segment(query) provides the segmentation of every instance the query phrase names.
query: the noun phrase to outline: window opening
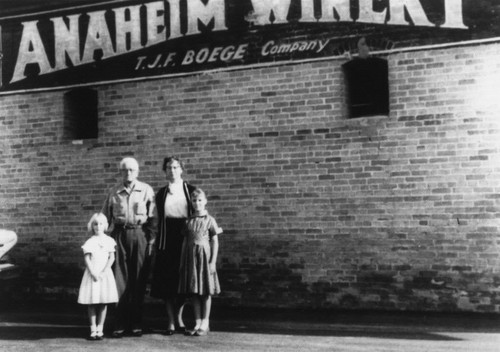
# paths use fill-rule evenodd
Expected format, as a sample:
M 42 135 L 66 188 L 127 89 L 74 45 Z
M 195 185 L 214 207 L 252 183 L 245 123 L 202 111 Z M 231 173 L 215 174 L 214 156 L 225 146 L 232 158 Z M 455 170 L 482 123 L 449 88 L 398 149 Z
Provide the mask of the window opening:
M 98 113 L 97 104 L 98 102 L 97 91 L 89 88 L 79 88 L 66 92 L 64 95 L 64 129 L 65 137 L 72 140 L 91 139 L 98 137 Z
M 361 38 L 358 43 L 359 54 L 357 58 L 353 59 L 342 65 L 346 83 L 347 93 L 347 105 L 350 118 L 378 115 L 387 115 L 389 110 L 388 64 L 386 60 L 370 56 L 368 47 L 365 38 Z

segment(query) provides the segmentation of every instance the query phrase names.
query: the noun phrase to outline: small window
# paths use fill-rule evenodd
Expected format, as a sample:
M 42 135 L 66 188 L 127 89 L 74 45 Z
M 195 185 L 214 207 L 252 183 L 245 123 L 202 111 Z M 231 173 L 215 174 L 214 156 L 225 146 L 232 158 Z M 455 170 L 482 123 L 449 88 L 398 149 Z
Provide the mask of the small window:
M 378 115 L 387 115 L 389 111 L 388 67 L 387 61 L 383 59 L 371 57 L 365 58 L 356 58 L 342 65 L 346 80 L 347 92 L 347 104 L 350 118 Z
M 87 88 L 77 88 L 64 94 L 64 133 L 66 138 L 74 140 L 91 139 L 98 137 L 98 130 L 97 91 Z

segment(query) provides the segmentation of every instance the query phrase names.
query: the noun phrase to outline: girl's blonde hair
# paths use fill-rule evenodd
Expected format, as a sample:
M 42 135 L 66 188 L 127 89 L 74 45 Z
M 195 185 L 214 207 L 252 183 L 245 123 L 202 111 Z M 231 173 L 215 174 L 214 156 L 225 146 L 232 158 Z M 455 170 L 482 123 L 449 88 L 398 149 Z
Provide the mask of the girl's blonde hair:
M 105 227 L 104 231 L 107 231 L 109 224 L 106 216 L 102 213 L 94 213 L 91 218 L 87 225 L 87 228 L 88 232 L 93 233 L 93 225 L 96 221 L 101 220 L 102 220 L 103 223 L 104 221 Z

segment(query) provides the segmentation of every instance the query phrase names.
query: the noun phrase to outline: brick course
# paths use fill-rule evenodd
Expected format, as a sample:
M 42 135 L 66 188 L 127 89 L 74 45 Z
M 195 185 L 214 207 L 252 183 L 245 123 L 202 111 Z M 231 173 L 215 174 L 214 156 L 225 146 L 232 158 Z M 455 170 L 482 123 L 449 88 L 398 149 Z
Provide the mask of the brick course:
M 122 156 L 133 155 L 141 164 L 140 179 L 158 189 L 165 183 L 160 162 L 165 155 L 177 154 L 187 162 L 186 180 L 207 190 L 210 211 L 226 231 L 220 240 L 219 273 L 223 290 L 218 303 L 257 306 L 358 308 L 418 310 L 466 310 L 499 312 L 500 257 L 498 228 L 499 202 L 500 101 L 497 96 L 500 83 L 499 43 L 389 54 L 390 115 L 347 120 L 341 59 L 209 73 L 175 78 L 95 86 L 99 99 L 99 138 L 74 143 L 64 136 L 63 90 L 0 96 L 1 147 L 0 152 L 0 226 L 17 231 L 20 240 L 10 256 L 25 270 L 22 292 L 74 299 L 83 270 L 83 258 L 79 247 L 86 240 L 85 226 L 91 214 L 100 209 L 107 189 L 120 179 L 116 167 Z

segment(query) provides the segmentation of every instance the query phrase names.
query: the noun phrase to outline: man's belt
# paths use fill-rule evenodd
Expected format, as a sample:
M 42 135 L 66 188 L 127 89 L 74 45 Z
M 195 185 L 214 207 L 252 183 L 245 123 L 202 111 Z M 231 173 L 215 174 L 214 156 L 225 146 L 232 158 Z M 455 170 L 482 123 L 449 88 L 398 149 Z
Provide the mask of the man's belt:
M 133 229 L 142 228 L 142 225 L 136 224 L 122 224 L 116 223 L 114 224 L 115 228 L 129 229 Z

